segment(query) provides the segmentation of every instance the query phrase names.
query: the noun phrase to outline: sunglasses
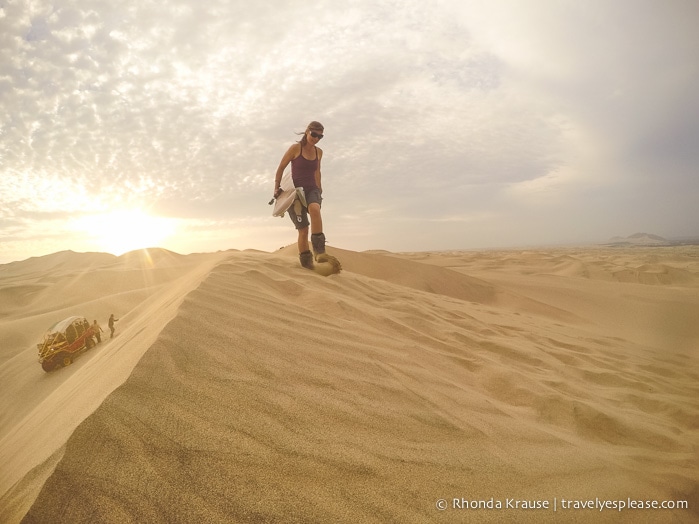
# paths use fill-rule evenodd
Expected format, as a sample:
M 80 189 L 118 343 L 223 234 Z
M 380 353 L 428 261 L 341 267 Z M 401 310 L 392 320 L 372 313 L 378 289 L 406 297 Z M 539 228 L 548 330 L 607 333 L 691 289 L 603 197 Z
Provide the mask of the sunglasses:
M 314 138 L 322 139 L 325 136 L 321 133 L 317 133 L 311 130 L 310 135 Z

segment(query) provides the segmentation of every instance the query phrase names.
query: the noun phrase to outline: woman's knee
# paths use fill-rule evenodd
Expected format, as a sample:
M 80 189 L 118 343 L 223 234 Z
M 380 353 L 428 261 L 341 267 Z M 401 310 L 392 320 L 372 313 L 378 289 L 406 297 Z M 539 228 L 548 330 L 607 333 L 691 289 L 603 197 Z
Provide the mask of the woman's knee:
M 310 203 L 308 207 L 308 211 L 311 216 L 320 216 L 320 212 L 321 208 L 319 204 L 317 203 Z

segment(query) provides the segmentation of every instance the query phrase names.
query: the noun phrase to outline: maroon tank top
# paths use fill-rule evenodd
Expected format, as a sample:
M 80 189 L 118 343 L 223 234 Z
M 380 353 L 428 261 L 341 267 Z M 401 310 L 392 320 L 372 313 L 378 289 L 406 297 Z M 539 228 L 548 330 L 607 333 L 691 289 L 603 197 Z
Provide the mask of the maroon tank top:
M 318 188 L 315 177 L 315 173 L 318 168 L 318 151 L 316 146 L 315 150 L 316 156 L 315 160 L 309 160 L 304 157 L 302 151 L 299 156 L 291 161 L 292 169 L 292 177 L 295 187 L 302 187 L 306 193 L 314 189 Z

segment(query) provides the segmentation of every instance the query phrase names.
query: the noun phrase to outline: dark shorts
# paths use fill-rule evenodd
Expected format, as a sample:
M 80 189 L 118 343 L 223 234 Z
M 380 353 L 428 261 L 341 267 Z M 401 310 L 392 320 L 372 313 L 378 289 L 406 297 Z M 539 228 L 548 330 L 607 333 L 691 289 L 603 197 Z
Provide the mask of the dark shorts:
M 308 212 L 307 207 L 301 206 L 299 201 L 288 210 L 288 213 L 296 229 L 302 229 L 309 227 L 310 223 L 308 217 Z M 318 188 L 305 192 L 305 196 L 307 204 L 316 203 L 320 205 L 322 204 L 322 199 L 321 192 Z M 297 203 L 300 208 L 298 215 L 295 208 Z

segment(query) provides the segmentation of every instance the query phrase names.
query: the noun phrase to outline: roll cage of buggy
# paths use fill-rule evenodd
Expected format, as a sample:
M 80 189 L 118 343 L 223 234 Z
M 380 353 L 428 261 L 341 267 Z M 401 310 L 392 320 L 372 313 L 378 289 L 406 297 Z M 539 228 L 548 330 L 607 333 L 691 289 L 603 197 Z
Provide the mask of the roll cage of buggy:
M 77 355 L 95 346 L 94 329 L 84 317 L 71 316 L 55 324 L 48 329 L 41 342 L 37 344 L 40 365 L 47 373 L 59 367 L 69 366 Z

